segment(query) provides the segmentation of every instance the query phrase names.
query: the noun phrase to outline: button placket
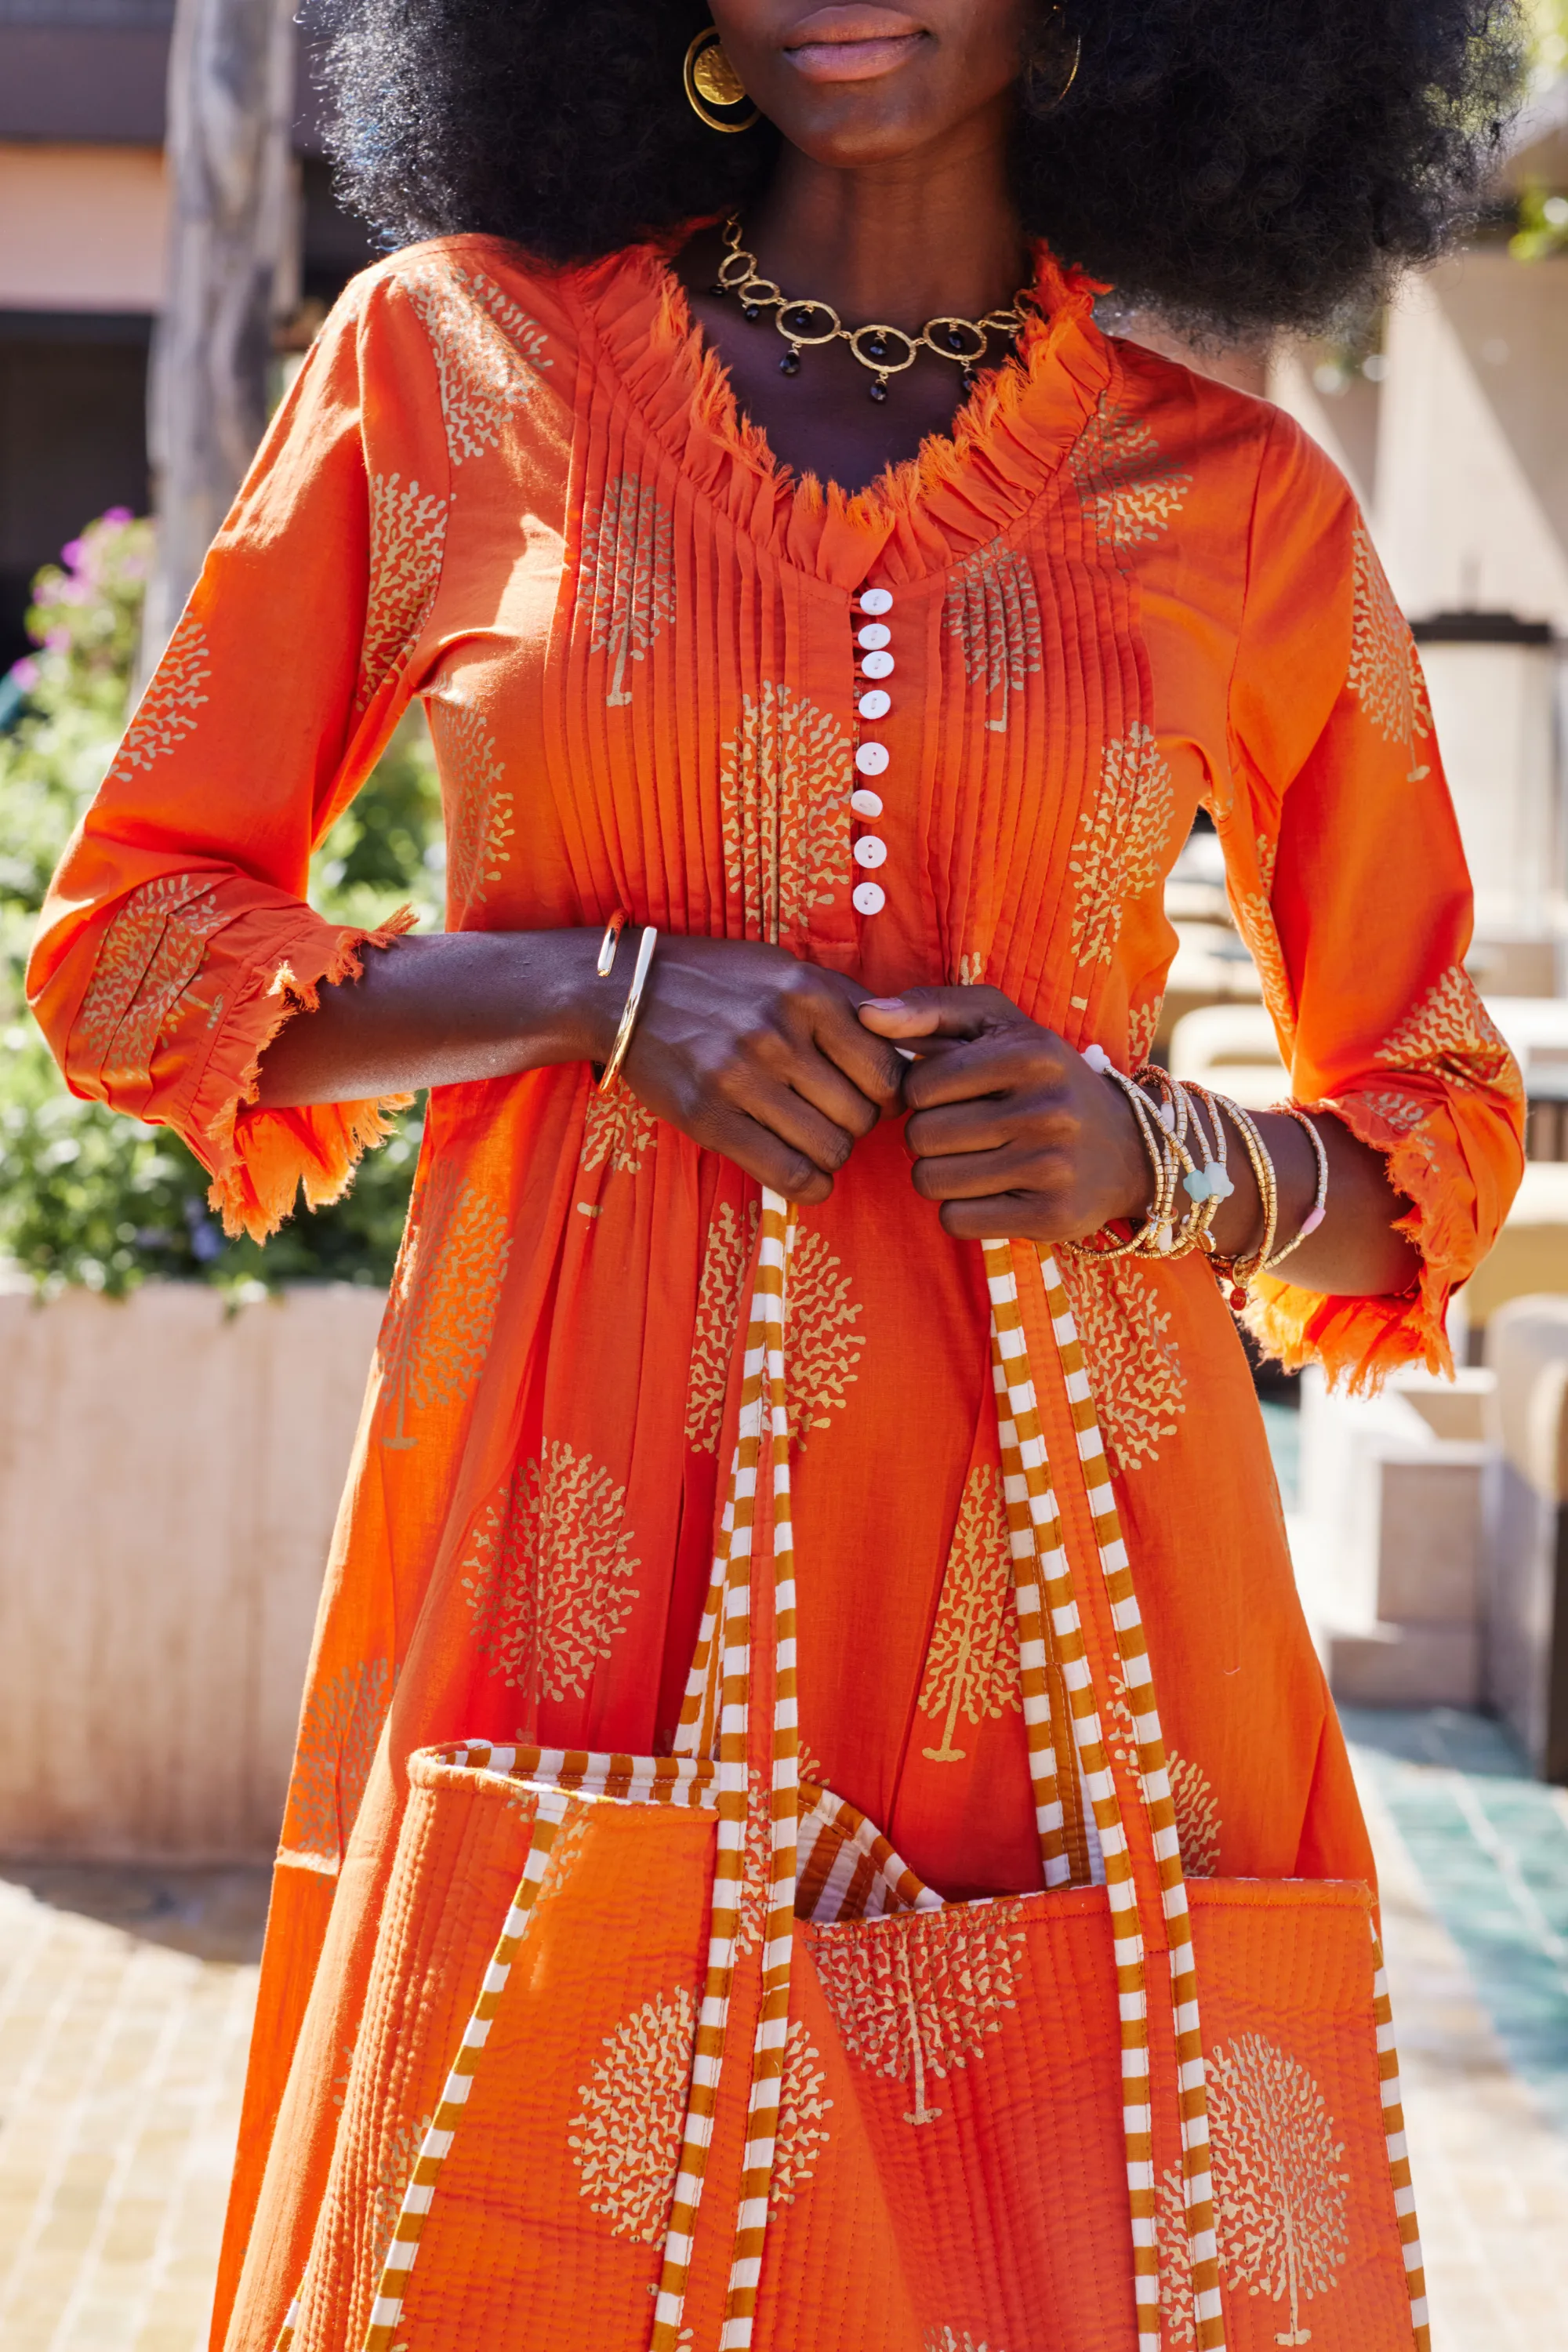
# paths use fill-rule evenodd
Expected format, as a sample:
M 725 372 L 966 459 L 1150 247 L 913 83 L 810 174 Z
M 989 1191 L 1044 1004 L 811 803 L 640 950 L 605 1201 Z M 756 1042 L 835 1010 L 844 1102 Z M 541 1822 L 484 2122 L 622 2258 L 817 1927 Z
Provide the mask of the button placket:
M 893 675 L 896 666 L 890 646 L 891 633 L 883 617 L 892 610 L 893 599 L 888 589 L 872 587 L 862 590 L 858 601 L 863 620 L 855 632 L 862 677 L 875 682 L 859 693 L 857 709 L 862 721 L 874 723 L 888 717 L 891 709 L 891 696 L 879 682 Z M 852 903 L 858 914 L 869 919 L 881 911 L 888 901 L 881 884 L 868 877 L 871 871 L 882 867 L 888 856 L 888 845 L 879 835 L 865 831 L 854 842 L 853 856 L 861 876 L 852 893 Z M 858 779 L 881 777 L 890 765 L 887 745 L 872 737 L 859 742 L 854 760 Z M 851 794 L 851 812 L 865 824 L 881 818 L 884 805 L 881 794 L 862 780 Z

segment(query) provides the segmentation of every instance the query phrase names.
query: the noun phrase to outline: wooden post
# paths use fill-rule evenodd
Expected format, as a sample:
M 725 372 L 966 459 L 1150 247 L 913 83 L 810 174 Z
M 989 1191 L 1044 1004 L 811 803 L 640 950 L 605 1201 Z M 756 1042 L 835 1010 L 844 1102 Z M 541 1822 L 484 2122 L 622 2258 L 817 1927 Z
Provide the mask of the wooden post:
M 157 563 L 149 586 L 142 649 L 143 678 L 155 667 L 266 425 L 272 320 L 298 302 L 298 204 L 290 145 L 294 67 L 293 0 L 177 0 L 168 83 L 167 156 L 171 187 L 171 224 L 165 301 L 154 337 L 149 395 L 149 444 L 158 532 Z

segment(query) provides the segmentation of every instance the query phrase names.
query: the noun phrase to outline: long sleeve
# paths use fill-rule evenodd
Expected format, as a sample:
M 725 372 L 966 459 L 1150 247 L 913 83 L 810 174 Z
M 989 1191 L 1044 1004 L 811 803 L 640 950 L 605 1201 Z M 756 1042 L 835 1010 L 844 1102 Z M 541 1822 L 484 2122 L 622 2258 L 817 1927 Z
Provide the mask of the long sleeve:
M 311 851 L 369 772 L 405 699 L 416 645 L 439 580 L 447 499 L 447 462 L 428 341 L 405 297 L 377 271 L 353 285 L 323 330 L 257 458 L 101 788 L 67 850 L 46 905 L 29 972 L 30 1001 L 74 1091 L 178 1131 L 213 1174 L 212 1199 L 229 1228 L 264 1236 L 289 1212 L 300 1183 L 312 1205 L 340 1193 L 362 1149 L 384 1132 L 386 1103 L 357 1102 L 273 1112 L 255 1106 L 259 1055 L 290 1013 L 316 1005 L 320 985 L 359 975 L 365 948 L 384 946 L 413 919 L 398 913 L 382 929 L 360 933 L 323 920 L 304 901 Z M 396 380 L 398 398 L 377 400 L 376 385 Z
M 1272 427 L 1258 485 L 1246 606 L 1231 693 L 1231 792 L 1215 796 L 1233 910 L 1258 962 L 1296 1102 L 1326 1109 L 1386 1158 L 1391 1190 L 1410 1204 L 1397 1222 L 1421 1255 L 1420 1282 L 1402 1297 L 1330 1297 L 1281 1279 L 1262 1280 L 1251 1319 L 1261 1341 L 1292 1366 L 1311 1358 L 1366 1386 L 1408 1358 L 1447 1369 L 1446 1304 L 1495 1239 L 1522 1170 L 1523 1099 L 1520 1074 L 1464 971 L 1471 928 L 1471 889 L 1414 644 L 1347 486 L 1320 452 L 1282 417 Z

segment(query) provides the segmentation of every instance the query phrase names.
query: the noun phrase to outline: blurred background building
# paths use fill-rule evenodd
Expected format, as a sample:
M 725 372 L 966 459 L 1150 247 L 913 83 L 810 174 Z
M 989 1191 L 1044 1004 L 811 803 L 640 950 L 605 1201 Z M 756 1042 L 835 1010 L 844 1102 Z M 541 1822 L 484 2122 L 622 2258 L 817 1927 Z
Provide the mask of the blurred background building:
M 170 236 L 170 175 L 163 154 L 174 0 L 0 0 L 0 670 L 27 650 L 23 621 L 33 577 L 91 517 L 111 507 L 149 511 L 148 369 L 154 321 L 163 303 Z M 302 346 L 349 276 L 371 256 L 366 232 L 336 205 L 320 142 L 310 40 L 295 44 L 288 196 L 292 217 L 273 321 L 279 356 Z

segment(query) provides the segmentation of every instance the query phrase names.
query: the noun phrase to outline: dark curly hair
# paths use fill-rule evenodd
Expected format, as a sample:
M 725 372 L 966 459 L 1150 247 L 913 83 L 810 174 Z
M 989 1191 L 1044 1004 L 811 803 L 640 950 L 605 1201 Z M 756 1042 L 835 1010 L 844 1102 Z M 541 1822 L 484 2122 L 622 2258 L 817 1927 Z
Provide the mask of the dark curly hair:
M 1431 257 L 1479 201 L 1519 75 L 1513 0 L 1068 0 L 1067 19 L 1082 42 L 1079 72 L 1059 107 L 1061 18 L 1040 1 L 1039 72 L 1026 69 L 1012 170 L 1026 227 L 1133 302 L 1219 331 L 1317 326 L 1381 289 L 1395 269 Z M 741 137 L 715 136 L 688 110 L 679 83 L 683 49 L 710 16 L 703 0 L 325 0 L 333 148 L 345 197 L 394 245 L 429 235 L 478 230 L 505 236 L 550 265 L 586 260 L 661 230 L 745 203 L 771 171 L 778 137 L 765 122 Z

